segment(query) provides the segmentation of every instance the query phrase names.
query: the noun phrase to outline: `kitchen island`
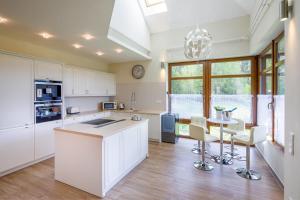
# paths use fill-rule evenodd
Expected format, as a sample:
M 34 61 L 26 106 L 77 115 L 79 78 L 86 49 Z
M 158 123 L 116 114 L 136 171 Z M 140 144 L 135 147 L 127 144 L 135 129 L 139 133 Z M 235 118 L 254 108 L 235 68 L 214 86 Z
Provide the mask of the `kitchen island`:
M 100 127 L 84 123 L 79 123 L 65 126 L 62 128 L 55 128 L 55 180 L 62 182 L 90 193 L 100 197 L 104 197 L 106 193 L 117 183 L 148 156 L 148 120 L 134 121 L 127 119 L 121 121 L 117 119 L 119 122 Z

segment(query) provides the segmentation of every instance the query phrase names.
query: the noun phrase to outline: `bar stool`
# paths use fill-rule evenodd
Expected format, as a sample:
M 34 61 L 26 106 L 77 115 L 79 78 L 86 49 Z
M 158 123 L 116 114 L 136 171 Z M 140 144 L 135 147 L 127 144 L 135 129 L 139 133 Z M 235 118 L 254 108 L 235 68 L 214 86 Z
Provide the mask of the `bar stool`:
M 232 157 L 230 158 L 236 158 L 240 155 L 239 154 L 235 152 L 234 141 L 233 136 L 240 134 L 245 134 L 245 122 L 243 120 L 239 119 L 233 119 L 235 120 L 239 123 L 235 124 L 231 124 L 226 127 L 228 128 L 225 128 L 224 127 L 223 132 L 231 135 L 231 141 L 230 152 L 227 152 L 225 153 Z
M 205 117 L 199 116 L 191 116 L 191 124 L 197 124 L 203 127 L 207 128 L 207 119 Z M 196 154 L 200 154 L 201 152 L 201 145 L 199 140 L 198 143 L 199 144 L 195 144 L 196 148 L 195 146 L 192 150 L 192 152 Z
M 250 169 L 250 146 L 266 140 L 266 134 L 267 136 L 266 128 L 262 126 L 258 126 L 256 127 L 252 127 L 251 130 L 250 135 L 245 135 L 247 134 L 241 135 L 237 135 L 233 136 L 234 140 L 244 144 L 246 145 L 246 168 L 238 168 L 236 171 L 237 174 L 242 177 L 247 179 L 254 180 L 259 180 L 261 179 L 261 175 L 257 172 L 253 170 Z
M 209 171 L 213 170 L 213 166 L 206 161 L 205 160 L 205 144 L 206 142 L 210 142 L 217 141 L 218 139 L 218 138 L 209 134 L 207 134 L 207 129 L 197 124 L 190 124 L 189 129 L 190 133 L 190 137 L 191 137 L 199 141 L 199 142 L 202 141 L 202 148 L 201 153 L 202 159 L 199 161 L 194 162 L 194 167 L 200 170 Z

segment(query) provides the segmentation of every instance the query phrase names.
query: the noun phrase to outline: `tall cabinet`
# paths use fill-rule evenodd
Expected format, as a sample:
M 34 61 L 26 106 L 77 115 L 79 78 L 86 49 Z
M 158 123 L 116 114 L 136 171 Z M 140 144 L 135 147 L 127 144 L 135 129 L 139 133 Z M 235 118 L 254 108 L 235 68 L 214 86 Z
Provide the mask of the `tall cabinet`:
M 0 109 L 1 113 L 0 128 L 0 173 L 22 164 L 28 163 L 34 160 L 34 132 L 33 93 L 33 60 L 6 54 L 0 54 L 0 88 L 1 98 Z

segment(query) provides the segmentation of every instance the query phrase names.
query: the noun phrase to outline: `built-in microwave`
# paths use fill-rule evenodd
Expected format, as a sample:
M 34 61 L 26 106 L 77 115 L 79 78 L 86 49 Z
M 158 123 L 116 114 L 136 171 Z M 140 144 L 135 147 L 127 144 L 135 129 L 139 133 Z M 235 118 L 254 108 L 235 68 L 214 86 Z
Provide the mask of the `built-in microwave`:
M 62 101 L 62 82 L 60 81 L 41 80 L 40 80 L 35 80 L 35 102 L 58 102 Z
M 102 109 L 105 110 L 117 110 L 117 102 L 103 102 L 102 105 L 103 106 Z

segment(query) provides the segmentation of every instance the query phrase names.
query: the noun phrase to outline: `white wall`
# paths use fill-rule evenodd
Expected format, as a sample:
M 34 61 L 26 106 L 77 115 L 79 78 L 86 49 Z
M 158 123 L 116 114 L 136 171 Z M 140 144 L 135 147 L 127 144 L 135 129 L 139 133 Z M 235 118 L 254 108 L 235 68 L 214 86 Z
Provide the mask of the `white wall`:
M 261 13 L 256 13 L 257 10 L 253 9 L 255 13 L 252 13 L 252 22 L 253 20 L 253 16 L 258 15 L 262 15 L 256 25 L 255 29 L 253 29 L 250 38 L 250 54 L 255 55 L 259 54 L 262 50 L 266 48 L 272 41 L 274 39 L 283 31 L 283 24 L 279 20 L 279 0 L 273 0 L 267 1 L 261 0 L 257 0 L 256 3 L 258 4 L 261 2 L 271 2 L 270 6 L 266 4 L 264 8 L 258 9 Z M 279 147 L 275 145 L 270 141 L 266 141 L 262 143 L 257 145 L 255 145 L 273 171 L 280 180 L 283 185 L 284 183 L 284 153 Z
M 280 0 L 269 0 L 270 4 L 270 5 L 266 4 L 264 9 L 259 10 L 263 13 L 256 13 L 256 12 L 252 14 L 252 18 L 254 17 L 253 16 L 261 14 L 262 15 L 261 19 L 256 27 L 253 31 L 254 31 L 250 37 L 251 38 L 250 43 L 250 53 L 256 55 L 254 54 L 258 54 L 265 48 L 266 48 L 269 43 L 284 30 L 284 25 L 280 22 L 279 17 L 279 1 L 282 1 Z M 257 4 L 264 0 L 256 0 Z M 267 2 L 269 1 L 264 1 Z
M 148 27 L 144 19 L 144 17 L 138 2 L 138 0 L 115 0 L 112 16 L 110 24 L 110 28 L 111 28 L 125 36 L 129 39 L 133 41 L 133 43 L 136 43 L 147 50 L 150 51 L 150 33 L 148 29 Z M 133 44 L 131 43 L 131 45 L 135 45 Z
M 300 162 L 300 109 L 299 105 L 300 101 L 300 90 L 298 87 L 299 83 L 300 71 L 300 28 L 300 1 L 294 1 L 294 14 L 293 18 L 286 23 L 285 32 L 286 30 L 286 99 L 285 114 L 286 118 L 285 120 L 286 124 L 285 128 L 286 132 L 285 141 L 286 141 L 285 162 L 285 200 L 300 200 L 300 175 L 299 177 Z M 288 150 L 289 140 L 289 135 L 291 132 L 295 133 L 295 152 L 294 157 L 290 155 Z
M 172 62 L 177 61 L 184 61 L 183 49 L 184 39 L 187 33 L 195 27 L 187 27 L 187 28 L 172 30 L 165 32 L 154 34 L 151 37 L 152 61 L 122 63 L 118 64 L 113 64 L 109 66 L 111 72 L 116 73 L 117 85 L 117 95 L 116 99 L 123 102 L 128 103 L 130 102 L 130 96 L 132 91 L 136 91 L 137 99 L 137 105 L 138 109 L 146 109 L 165 110 L 167 109 L 166 96 L 166 73 L 164 69 L 161 69 L 161 62 L 164 61 Z M 204 24 L 199 26 L 207 29 L 212 34 L 214 41 L 222 41 L 240 38 L 244 36 L 247 36 L 249 23 L 249 17 L 243 17 L 235 19 L 229 20 L 208 24 Z M 217 58 L 243 56 L 249 55 L 249 41 L 238 41 L 214 44 L 213 48 L 212 57 Z M 136 64 L 142 64 L 145 66 L 146 72 L 145 76 L 139 80 L 134 79 L 131 74 L 132 66 Z
M 109 100 L 109 97 L 66 97 L 64 102 L 65 106 L 65 108 L 72 106 L 79 107 L 81 112 L 90 111 L 98 110 L 97 109 L 98 103 Z

